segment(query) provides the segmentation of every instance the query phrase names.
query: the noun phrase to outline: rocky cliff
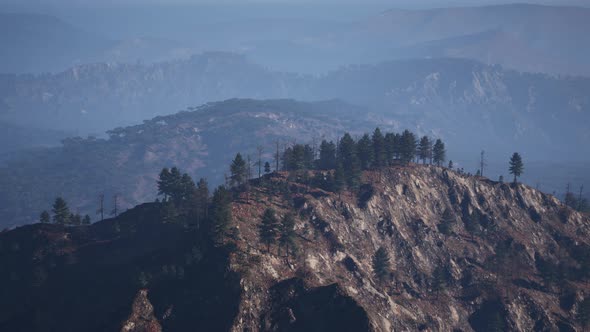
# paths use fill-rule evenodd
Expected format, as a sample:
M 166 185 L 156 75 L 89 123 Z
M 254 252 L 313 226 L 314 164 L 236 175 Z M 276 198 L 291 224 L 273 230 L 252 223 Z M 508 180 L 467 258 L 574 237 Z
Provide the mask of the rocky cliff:
M 223 247 L 212 245 L 202 231 L 176 223 L 162 223 L 163 213 L 159 203 L 140 206 L 117 218 L 86 227 L 65 228 L 52 225 L 25 226 L 0 235 L 0 262 L 3 266 L 0 329 L 15 331 L 35 330 L 92 331 L 133 328 L 141 316 L 147 330 L 176 331 L 190 329 L 217 331 L 402 331 L 407 330 L 462 331 L 516 330 L 521 331 L 583 331 L 590 309 L 590 218 L 565 207 L 555 198 L 523 185 L 500 183 L 462 175 L 443 168 L 423 166 L 402 166 L 364 173 L 361 189 L 336 194 L 294 181 L 294 177 L 276 173 L 252 182 L 248 190 L 236 192 L 232 205 L 234 231 Z M 269 249 L 259 241 L 258 226 L 266 208 L 275 208 L 279 217 L 287 213 L 296 214 L 296 252 L 289 256 L 274 245 Z M 391 272 L 381 281 L 373 275 L 372 258 L 377 248 L 384 247 L 391 258 Z
M 369 326 L 373 331 L 432 330 L 490 331 L 494 326 L 501 330 L 569 330 L 579 326 L 575 321 L 576 305 L 581 298 L 589 295 L 588 270 L 590 262 L 588 236 L 590 229 L 589 219 L 565 208 L 554 198 L 522 185 L 503 184 L 463 177 L 454 172 L 438 168 L 417 167 L 413 168 L 392 168 L 379 173 L 367 173 L 364 195 L 335 195 L 316 190 L 306 191 L 303 187 L 292 208 L 288 202 L 275 198 L 263 203 L 239 203 L 234 207 L 243 237 L 241 244 L 259 264 L 241 277 L 242 299 L 234 331 L 246 328 L 278 331 L 299 329 L 322 317 L 340 322 L 357 317 L 343 326 Z M 257 243 L 255 231 L 262 209 L 271 206 L 284 213 L 295 208 L 300 217 L 297 228 L 301 237 L 299 259 L 290 261 L 252 245 Z M 391 280 L 381 283 L 372 275 L 371 258 L 380 246 L 386 248 L 392 258 Z M 311 297 L 322 292 L 332 300 L 315 311 L 310 309 Z M 236 269 L 243 266 L 244 258 L 237 256 L 232 262 Z M 446 209 L 451 211 L 452 218 L 444 221 L 443 214 Z M 259 321 L 251 317 L 263 317 L 264 326 L 258 326 Z

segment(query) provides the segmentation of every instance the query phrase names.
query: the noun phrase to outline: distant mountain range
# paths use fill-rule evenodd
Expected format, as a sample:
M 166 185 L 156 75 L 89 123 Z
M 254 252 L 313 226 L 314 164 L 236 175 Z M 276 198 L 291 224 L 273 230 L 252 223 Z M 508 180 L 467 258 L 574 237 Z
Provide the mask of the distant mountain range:
M 111 128 L 135 124 L 158 115 L 171 114 L 190 106 L 233 98 L 292 98 L 305 101 L 338 99 L 367 108 L 378 121 L 445 137 L 459 151 L 471 153 L 480 149 L 505 153 L 515 148 L 530 152 L 535 159 L 546 160 L 547 154 L 570 160 L 577 159 L 590 150 L 584 142 L 590 142 L 588 126 L 590 118 L 590 78 L 559 78 L 538 74 L 523 74 L 496 66 L 484 65 L 470 60 L 448 59 L 399 60 L 370 65 L 345 67 L 322 76 L 299 75 L 271 71 L 248 61 L 244 56 L 222 53 L 206 53 L 187 60 L 145 65 L 116 65 L 100 64 L 79 66 L 55 75 L 26 76 L 0 75 L 0 121 L 26 127 L 66 130 L 98 136 Z M 581 148 L 571 142 L 581 142 Z M 464 140 L 475 136 L 478 140 Z
M 587 60 L 590 55 L 590 44 L 582 42 L 590 29 L 590 8 L 545 6 L 516 4 L 493 6 L 431 9 L 427 10 L 390 10 L 368 20 L 359 26 L 353 34 L 367 43 L 366 51 L 382 59 L 388 47 L 397 50 L 397 56 L 417 56 L 430 57 L 445 56 L 474 59 L 487 64 L 499 64 L 521 71 L 579 75 L 590 75 L 590 64 Z
M 171 17 L 165 16 L 156 25 L 148 12 L 137 11 L 128 13 L 133 17 L 136 33 L 117 32 L 117 28 L 124 23 L 116 22 L 106 38 L 92 29 L 105 31 L 87 23 L 80 29 L 54 17 L 29 14 L 0 14 L 0 46 L 0 72 L 21 73 L 58 72 L 76 64 L 95 62 L 151 62 L 186 58 L 192 53 L 211 50 L 238 52 L 276 70 L 307 73 L 322 73 L 350 63 L 374 63 L 397 59 L 441 57 L 451 57 L 477 60 L 487 64 L 498 64 L 520 71 L 589 76 L 590 72 L 590 47 L 586 41 L 590 25 L 590 8 L 516 4 L 475 7 L 461 7 L 414 10 L 394 9 L 353 21 L 331 20 L 316 18 L 280 18 L 266 17 L 230 18 L 216 22 L 202 22 L 187 13 L 174 16 L 175 22 L 166 23 Z M 103 21 L 114 18 L 102 17 Z
M 129 39 L 114 39 L 106 38 L 97 33 L 71 25 L 56 17 L 45 15 L 17 13 L 0 13 L 0 73 L 35 73 L 58 72 L 73 66 L 95 62 L 129 62 L 134 63 L 140 61 L 151 62 L 168 60 L 180 57 L 187 57 L 195 51 L 189 49 L 175 41 L 166 39 L 140 36 Z

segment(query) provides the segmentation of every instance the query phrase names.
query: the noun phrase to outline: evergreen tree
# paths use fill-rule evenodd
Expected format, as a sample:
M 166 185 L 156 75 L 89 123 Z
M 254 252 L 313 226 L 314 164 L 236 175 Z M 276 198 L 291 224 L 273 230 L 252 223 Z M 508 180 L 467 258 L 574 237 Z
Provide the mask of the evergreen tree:
M 446 152 L 444 143 L 439 139 L 437 139 L 434 145 L 433 150 L 433 159 L 434 163 L 438 166 L 441 166 L 444 162 L 446 158 Z
M 181 178 L 179 182 L 179 188 L 175 191 L 173 199 L 177 202 L 188 201 L 192 196 L 196 190 L 196 186 L 192 178 L 186 173 L 184 173 Z
M 413 160 L 416 154 L 416 147 L 417 145 L 415 135 L 408 130 L 405 130 L 402 134 L 401 138 L 400 147 L 400 159 L 403 163 L 407 164 Z
M 71 214 L 66 202 L 63 198 L 59 197 L 54 202 L 52 211 L 54 215 L 53 217 L 53 221 L 58 224 L 69 224 L 70 222 L 70 216 Z
M 182 182 L 182 175 L 180 171 L 177 167 L 172 167 L 170 170 L 169 187 L 169 191 L 170 189 L 169 196 L 173 198 L 174 198 L 173 195 L 177 197 L 181 195 L 180 192 L 181 192 Z
M 294 152 L 294 148 L 293 147 L 289 147 L 284 150 L 284 151 L 281 157 L 282 165 L 282 170 L 285 171 L 290 171 L 296 168 L 296 164 Z
M 434 291 L 438 291 L 438 292 L 442 291 L 446 289 L 451 278 L 449 271 L 445 268 L 441 266 L 439 266 L 434 270 L 433 275 L 433 281 L 432 285 Z
M 387 151 L 385 139 L 379 128 L 376 128 L 373 133 L 372 137 L 373 153 L 374 167 L 381 167 L 386 166 L 388 161 L 387 156 Z
M 454 223 L 455 223 L 456 219 L 451 209 L 447 208 L 443 213 L 442 217 L 441 218 L 441 222 L 437 227 L 440 232 L 445 235 L 447 235 L 451 234 L 451 230 Z
M 375 275 L 380 282 L 386 281 L 389 275 L 390 271 L 390 260 L 389 255 L 384 247 L 380 247 L 375 253 L 373 257 L 372 262 L 373 271 Z
M 385 155 L 386 165 L 388 165 L 391 161 L 397 157 L 396 154 L 395 147 L 396 149 L 396 135 L 393 133 L 386 133 L 384 140 L 385 142 Z
M 314 153 L 312 147 L 308 145 L 296 144 L 286 149 L 283 155 L 283 169 L 287 171 L 296 171 L 308 169 L 312 169 L 314 161 Z
M 315 158 L 315 154 L 314 150 L 311 146 L 306 144 L 304 147 L 303 160 L 303 169 L 313 169 L 314 165 Z
M 82 220 L 82 225 L 90 225 L 91 223 L 91 217 L 89 215 L 85 215 L 83 219 Z
M 350 134 L 346 133 L 341 139 L 338 148 L 338 162 L 342 165 L 344 177 L 347 184 L 349 188 L 356 188 L 360 181 L 361 170 L 360 165 L 358 158 L 356 149 L 356 145 Z
M 402 135 L 398 133 L 394 136 L 393 152 L 394 156 L 395 159 L 400 160 L 402 157 L 402 152 L 403 148 L 402 147 L 403 144 Z
M 453 161 L 451 159 L 448 164 L 448 168 L 452 170 L 454 167 Z M 436 165 L 436 160 L 435 163 Z
M 209 193 L 208 182 L 202 177 L 197 184 L 192 197 L 193 202 L 192 207 L 192 212 L 198 226 L 200 226 L 202 221 L 206 219 L 208 215 Z
M 287 257 L 287 261 L 289 258 L 290 250 L 293 250 L 295 247 L 295 241 L 296 233 L 294 228 L 295 226 L 295 218 L 293 214 L 288 213 L 283 216 L 279 229 L 279 245 L 285 248 Z
M 323 140 L 320 145 L 320 148 L 318 164 L 318 168 L 322 170 L 326 170 L 335 169 L 337 161 L 336 160 L 336 147 L 334 143 Z
M 71 214 L 70 217 L 70 223 L 73 225 L 78 226 L 82 224 L 82 218 L 80 214 L 76 213 L 77 214 Z
M 259 235 L 262 243 L 267 244 L 267 252 L 270 252 L 270 245 L 275 243 L 277 238 L 278 232 L 279 223 L 274 210 L 270 208 L 267 208 L 264 213 L 262 217 L 261 223 L 259 226 Z
M 269 174 L 271 171 L 271 167 L 269 162 L 265 162 L 264 167 L 264 172 L 265 174 Z
M 426 164 L 426 161 L 432 158 L 432 153 L 433 153 L 430 139 L 426 136 L 423 136 L 420 141 L 418 148 L 418 158 L 422 160 L 423 164 Z
M 371 140 L 367 134 L 364 134 L 357 144 L 357 152 L 360 163 L 361 170 L 365 170 L 369 169 L 372 165 L 374 161 L 374 157 L 373 148 Z
M 246 181 L 247 177 L 247 166 L 245 161 L 239 152 L 237 153 L 230 167 L 231 176 L 230 179 L 230 184 L 233 186 L 240 186 Z
M 509 163 L 509 172 L 514 175 L 514 183 L 517 183 L 517 177 L 521 176 L 522 172 L 523 174 L 524 167 L 522 159 L 519 153 L 515 152 L 512 156 Z
M 220 186 L 214 191 L 209 214 L 211 218 L 211 226 L 210 230 L 213 239 L 216 244 L 222 244 L 229 231 L 232 222 L 231 199 L 231 192 L 227 190 L 224 186 Z
M 334 192 L 340 193 L 346 184 L 346 182 L 344 170 L 341 164 L 339 162 L 334 172 L 333 181 L 333 185 L 332 187 Z
M 159 175 L 159 179 L 157 183 L 158 189 L 158 195 L 164 195 L 164 200 L 166 200 L 171 192 L 172 186 L 171 176 L 170 172 L 168 168 L 163 168 Z
M 47 211 L 43 211 L 40 215 L 40 222 L 43 223 L 50 223 L 51 220 L 50 215 Z

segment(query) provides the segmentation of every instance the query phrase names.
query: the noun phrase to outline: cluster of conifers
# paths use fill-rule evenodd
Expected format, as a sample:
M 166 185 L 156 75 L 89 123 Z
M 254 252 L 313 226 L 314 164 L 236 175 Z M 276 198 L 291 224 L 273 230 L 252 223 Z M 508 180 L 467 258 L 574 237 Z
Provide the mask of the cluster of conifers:
M 397 163 L 406 164 L 412 161 L 434 164 L 440 166 L 445 162 L 446 156 L 445 144 L 439 139 L 434 140 L 425 135 L 418 140 L 418 136 L 408 130 L 398 133 L 389 132 L 384 135 L 378 127 L 372 134 L 365 134 L 356 141 L 348 132 L 335 142 L 323 140 L 318 149 L 308 144 L 296 144 L 286 148 L 281 152 L 277 149 L 275 156 L 275 170 L 291 171 L 310 170 L 335 170 L 330 174 L 335 182 L 337 188 L 339 183 L 346 184 L 350 189 L 358 186 L 362 170 L 376 169 Z M 238 152 L 230 168 L 231 173 L 230 182 L 231 186 L 241 186 L 250 176 L 248 163 Z M 265 162 L 264 167 L 266 173 L 270 172 L 270 162 Z M 263 162 L 259 159 L 256 164 L 261 166 Z

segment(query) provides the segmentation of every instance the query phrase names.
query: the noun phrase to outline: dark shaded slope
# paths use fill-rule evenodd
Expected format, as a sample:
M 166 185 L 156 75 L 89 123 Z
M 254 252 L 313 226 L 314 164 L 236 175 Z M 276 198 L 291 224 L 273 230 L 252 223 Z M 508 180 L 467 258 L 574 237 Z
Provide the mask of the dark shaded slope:
M 4 331 L 116 331 L 129 314 L 134 297 L 140 288 L 150 286 L 149 298 L 155 308 L 156 315 L 161 318 L 167 310 L 174 309 L 162 323 L 165 330 L 184 330 L 196 328 L 213 331 L 227 331 L 236 312 L 239 293 L 234 275 L 224 272 L 227 256 L 222 250 L 213 250 L 205 241 L 199 240 L 199 234 L 176 224 L 163 224 L 160 217 L 161 211 L 158 205 L 149 204 L 137 207 L 116 218 L 87 227 L 66 228 L 54 225 L 31 225 L 0 235 L 0 263 L 4 272 L 1 276 L 0 329 Z

